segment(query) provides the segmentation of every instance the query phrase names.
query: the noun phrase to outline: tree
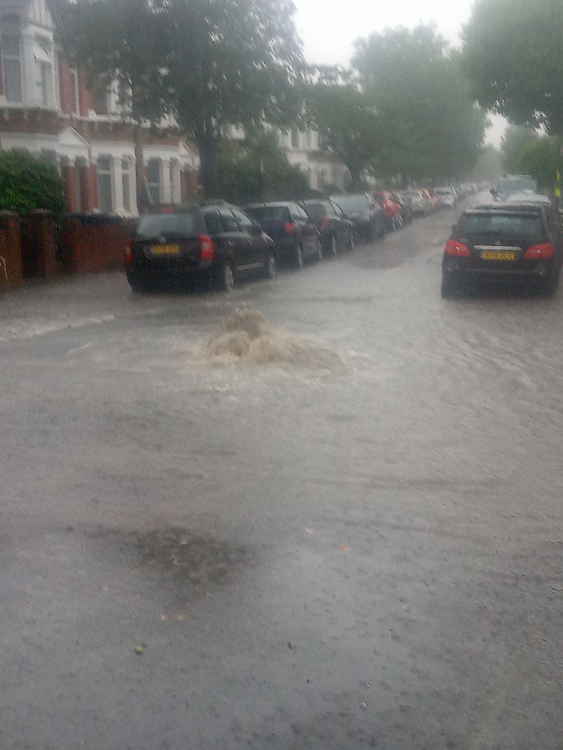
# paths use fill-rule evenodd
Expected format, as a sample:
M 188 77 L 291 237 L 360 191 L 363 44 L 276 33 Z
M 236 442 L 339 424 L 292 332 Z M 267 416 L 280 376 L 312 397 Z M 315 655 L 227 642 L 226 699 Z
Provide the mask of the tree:
M 383 148 L 383 140 L 384 128 L 380 118 L 361 92 L 353 83 L 339 83 L 331 76 L 329 80 L 318 81 L 309 85 L 306 96 L 310 121 L 331 151 L 345 164 L 351 174 L 351 187 L 357 189 L 361 187 L 364 171 L 374 164 Z
M 252 133 L 242 142 L 232 140 L 222 142 L 219 147 L 217 177 L 216 187 L 220 195 L 226 199 L 235 203 L 244 203 L 257 200 L 276 200 L 305 198 L 310 191 L 307 178 L 300 168 L 290 164 L 285 154 L 279 147 L 275 133 L 262 131 Z
M 522 156 L 527 147 L 537 140 L 539 136 L 534 130 L 521 126 L 509 126 L 502 139 L 501 147 L 503 167 L 506 173 L 518 174 L 522 174 Z
M 389 29 L 359 41 L 353 62 L 359 73 L 362 87 L 369 101 L 386 124 L 389 143 L 381 157 L 381 172 L 388 174 L 401 174 L 416 179 L 455 177 L 467 172 L 477 160 L 483 140 L 486 124 L 485 114 L 475 105 L 457 57 L 432 27 L 419 26 L 412 30 L 403 28 Z
M 167 86 L 163 40 L 166 36 L 165 16 L 151 0 L 78 0 L 60 0 L 54 6 L 61 43 L 67 57 L 87 72 L 93 88 L 104 91 L 117 83 L 121 103 L 134 126 L 137 193 L 140 212 L 149 201 L 145 185 L 143 149 L 143 132 L 147 124 L 158 124 L 168 109 L 169 93 Z
M 519 126 L 511 126 L 507 131 L 502 141 L 503 164 L 506 172 L 520 174 L 528 174 L 535 178 L 541 188 L 549 189 L 553 186 L 554 174 L 554 166 L 559 162 L 559 141 L 556 137 L 541 136 L 535 131 Z
M 463 64 L 472 81 L 474 92 L 483 107 L 493 110 L 505 116 L 514 123 L 532 128 L 544 127 L 549 134 L 563 135 L 563 57 L 561 53 L 561 40 L 563 36 L 563 4 L 557 0 L 478 0 L 463 33 Z
M 166 6 L 168 29 L 165 45 L 168 51 L 167 65 L 173 97 L 175 115 L 183 131 L 197 143 L 200 159 L 200 181 L 207 196 L 213 195 L 217 188 L 217 161 L 219 146 L 232 127 L 254 127 L 263 125 L 265 121 L 275 124 L 290 123 L 299 112 L 298 87 L 303 61 L 301 47 L 293 24 L 294 4 L 290 0 L 170 0 Z
M 36 156 L 24 150 L 11 150 L 9 151 L 0 151 L 0 210 L 8 210 L 20 213 L 26 213 L 35 209 L 45 209 L 56 215 L 63 214 L 65 204 L 63 183 L 57 171 L 56 166 L 45 158 Z

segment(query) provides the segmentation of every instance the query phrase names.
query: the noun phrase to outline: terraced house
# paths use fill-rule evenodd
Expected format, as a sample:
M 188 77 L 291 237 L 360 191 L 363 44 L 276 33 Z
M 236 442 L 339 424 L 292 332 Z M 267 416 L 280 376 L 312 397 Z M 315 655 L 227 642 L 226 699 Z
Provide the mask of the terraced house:
M 69 211 L 98 211 L 134 216 L 137 210 L 133 130 L 119 104 L 117 90 L 95 93 L 87 88 L 85 75 L 66 63 L 55 41 L 53 18 L 46 0 L 0 0 L 0 149 L 22 148 L 46 155 L 57 163 L 65 182 Z M 166 204 L 180 203 L 193 192 L 197 165 L 196 155 L 171 126 L 157 136 L 147 133 L 144 151 L 146 186 L 152 202 Z

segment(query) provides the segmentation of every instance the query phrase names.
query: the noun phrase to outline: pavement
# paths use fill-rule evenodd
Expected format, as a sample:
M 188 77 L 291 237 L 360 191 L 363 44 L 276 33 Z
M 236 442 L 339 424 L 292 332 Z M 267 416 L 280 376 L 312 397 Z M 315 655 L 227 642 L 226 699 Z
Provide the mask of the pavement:
M 99 275 L 34 286 L 1 297 L 0 360 L 0 749 L 4 750 L 222 750 L 257 749 L 560 750 L 563 746 L 562 560 L 563 292 L 550 299 L 499 290 L 445 302 L 439 295 L 441 251 L 455 213 L 445 210 L 379 242 L 268 282 L 247 282 L 231 295 L 174 292 L 132 296 L 121 273 Z M 240 358 L 209 349 L 236 308 L 260 312 L 270 324 L 259 348 Z

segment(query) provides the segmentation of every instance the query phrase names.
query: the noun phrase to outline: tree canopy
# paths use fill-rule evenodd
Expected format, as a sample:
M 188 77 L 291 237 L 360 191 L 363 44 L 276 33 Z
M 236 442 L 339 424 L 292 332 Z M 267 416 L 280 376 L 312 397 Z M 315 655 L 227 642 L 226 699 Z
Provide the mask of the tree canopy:
M 511 126 L 507 130 L 503 139 L 502 146 L 503 165 L 506 172 L 516 174 L 528 174 L 535 178 L 541 188 L 550 190 L 554 184 L 556 170 L 560 157 L 559 139 L 552 136 L 541 135 L 536 131 L 520 126 Z
M 563 4 L 557 0 L 477 0 L 472 15 L 464 30 L 463 64 L 472 82 L 474 93 L 483 107 L 500 113 L 516 124 L 535 128 L 543 125 L 549 134 L 563 135 L 563 57 L 561 53 L 561 40 L 563 36 Z
M 381 171 L 388 174 L 403 174 L 417 179 L 459 176 L 469 170 L 478 158 L 486 126 L 486 115 L 475 104 L 457 57 L 431 26 L 419 26 L 414 29 L 396 28 L 374 33 L 358 42 L 354 63 L 359 72 L 361 84 L 367 98 L 388 128 L 388 145 L 382 157 Z
M 385 132 L 381 119 L 357 87 L 350 81 L 342 84 L 337 82 L 334 76 L 329 76 L 328 80 L 318 81 L 309 85 L 306 96 L 309 121 L 318 131 L 322 140 L 350 171 L 352 187 L 357 188 L 361 186 L 364 171 L 371 166 L 383 150 L 383 139 Z
M 262 124 L 266 121 L 273 124 L 289 124 L 299 113 L 298 84 L 303 63 L 301 48 L 293 22 L 294 6 L 291 0 L 169 0 L 165 8 L 169 23 L 166 42 L 168 78 L 175 114 L 183 131 L 198 144 L 201 163 L 201 182 L 206 193 L 215 193 L 216 165 L 218 146 L 230 126 L 250 127 Z

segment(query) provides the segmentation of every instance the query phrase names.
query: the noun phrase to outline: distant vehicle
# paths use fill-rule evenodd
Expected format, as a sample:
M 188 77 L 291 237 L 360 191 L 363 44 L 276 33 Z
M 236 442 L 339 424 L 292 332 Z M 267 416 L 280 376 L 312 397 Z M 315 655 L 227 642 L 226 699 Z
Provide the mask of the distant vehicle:
M 277 261 L 291 264 L 298 268 L 302 268 L 305 262 L 310 259 L 318 260 L 322 259 L 322 249 L 319 234 L 317 228 L 305 210 L 295 202 L 272 202 L 268 203 L 253 203 L 244 208 L 250 215 L 274 241 Z
M 534 192 L 530 190 L 531 191 L 523 191 L 518 193 L 514 193 L 509 196 L 505 202 L 510 203 L 530 203 L 538 205 L 551 206 L 551 201 L 548 196 Z
M 505 201 L 510 195 L 526 191 L 530 191 L 534 193 L 538 193 L 538 188 L 537 181 L 529 175 L 507 175 L 499 180 L 495 186 L 490 191 L 495 199 L 501 201 Z
M 407 191 L 398 191 L 395 195 L 396 200 L 397 200 L 401 207 L 401 214 L 404 224 L 410 224 L 413 220 L 414 216 L 414 212 L 413 203 L 410 193 Z
M 317 228 L 319 232 L 324 255 L 335 256 L 339 250 L 352 249 L 355 243 L 353 222 L 346 218 L 342 209 L 330 200 L 307 200 L 301 204 Z
M 403 223 L 401 212 L 401 206 L 394 195 L 388 191 L 379 191 L 374 193 L 374 198 L 383 208 L 385 216 L 386 230 L 389 231 L 394 231 L 400 228 Z
M 453 208 L 457 205 L 458 197 L 456 192 L 454 188 L 450 186 L 446 186 L 444 187 L 438 187 L 434 189 L 434 193 L 439 199 L 442 206 L 448 208 Z
M 177 210 L 173 213 L 149 214 L 141 216 L 134 236 L 125 252 L 125 269 L 132 291 L 143 292 L 154 288 L 157 282 L 165 280 L 193 278 L 197 275 L 205 275 L 219 290 L 230 291 L 243 274 L 257 272 L 273 279 L 277 273 L 273 242 L 249 216 L 236 207 L 226 203 L 219 202 L 199 205 Z
M 532 285 L 546 294 L 553 294 L 558 287 L 561 265 L 561 255 L 553 213 L 550 208 L 531 204 L 494 204 L 465 211 L 454 228 L 444 250 L 442 269 L 442 296 L 447 298 L 458 294 L 467 278 L 509 281 L 522 280 Z
M 382 238 L 385 233 L 385 216 L 383 208 L 367 193 L 359 193 L 357 194 L 348 194 L 331 196 L 330 200 L 341 208 L 347 218 L 353 222 L 356 236 L 368 242 L 378 238 Z
M 413 212 L 415 216 L 425 216 L 433 211 L 433 204 L 431 199 L 427 192 L 422 190 L 414 190 L 408 191 L 407 195 L 409 196 L 412 202 Z

